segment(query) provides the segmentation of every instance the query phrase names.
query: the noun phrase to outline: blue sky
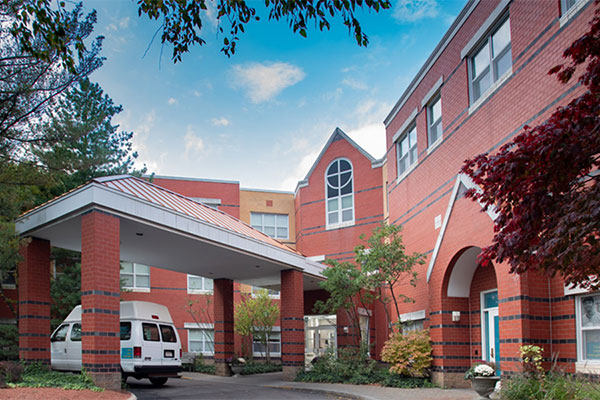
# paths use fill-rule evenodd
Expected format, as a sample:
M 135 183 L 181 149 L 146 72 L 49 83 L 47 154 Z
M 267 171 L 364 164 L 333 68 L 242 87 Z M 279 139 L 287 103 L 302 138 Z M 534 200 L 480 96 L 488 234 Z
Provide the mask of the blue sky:
M 171 48 L 157 40 L 150 44 L 159 23 L 137 16 L 136 2 L 124 0 L 86 1 L 86 10 L 97 9 L 99 19 L 94 34 L 105 36 L 102 55 L 107 58 L 104 65 L 91 76 L 117 104 L 122 104 L 124 109 L 115 121 L 125 130 L 134 132 L 134 146 L 139 154 L 139 162 L 158 175 L 165 175 L 240 181 L 242 187 L 294 191 L 297 181 L 303 178 L 335 127 L 339 127 L 377 159 L 385 154 L 385 133 L 383 120 L 464 5 L 465 0 L 395 0 L 393 9 L 378 13 L 362 13 L 359 19 L 370 40 L 368 48 L 359 47 L 338 19 L 330 31 L 309 30 L 307 39 L 292 33 L 285 21 L 268 21 L 263 13 L 259 22 L 250 24 L 238 44 L 235 55 L 229 58 L 219 51 L 222 39 L 218 37 L 214 12 L 209 9 L 203 32 L 208 45 L 193 48 L 177 65 L 171 61 Z

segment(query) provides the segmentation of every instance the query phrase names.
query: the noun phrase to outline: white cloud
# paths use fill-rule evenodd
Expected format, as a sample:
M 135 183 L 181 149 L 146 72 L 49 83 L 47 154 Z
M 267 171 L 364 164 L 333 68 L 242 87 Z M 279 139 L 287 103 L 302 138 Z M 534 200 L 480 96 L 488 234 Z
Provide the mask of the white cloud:
M 301 68 L 287 63 L 278 62 L 274 63 L 249 63 L 242 65 L 235 65 L 232 69 L 235 87 L 240 87 L 246 91 L 246 95 L 250 98 L 253 103 L 259 103 L 271 100 L 277 96 L 284 89 L 297 83 L 304 79 L 305 74 Z
M 151 156 L 148 144 L 149 143 L 151 134 L 154 128 L 157 113 L 153 110 L 141 116 L 141 120 L 136 124 L 131 122 L 131 113 L 127 111 L 118 116 L 116 121 L 122 129 L 135 132 L 132 138 L 132 149 L 138 153 L 138 157 L 135 162 L 134 167 L 140 170 L 145 164 L 149 173 L 160 173 L 161 167 L 166 159 L 167 153 L 162 153 L 158 158 Z
M 357 80 L 353 78 L 347 78 L 341 81 L 343 82 L 341 83 L 353 89 L 358 90 L 366 90 L 368 89 L 368 85 L 364 82 Z
M 379 123 L 372 123 L 360 126 L 358 128 L 350 130 L 347 133 L 352 139 L 374 157 L 378 159 L 385 155 L 386 147 L 385 125 L 380 121 Z
M 335 89 L 335 90 L 327 92 L 323 94 L 323 100 L 326 102 L 336 102 L 340 99 L 343 94 L 343 89 L 339 87 Z
M 189 125 L 186 130 L 186 133 L 184 137 L 184 142 L 185 148 L 184 156 L 187 160 L 190 155 L 202 155 L 206 148 L 206 146 L 202 138 L 196 135 L 191 125 Z
M 231 123 L 227 118 L 223 117 L 219 118 L 213 118 L 211 121 L 212 125 L 215 126 L 227 126 L 231 124 Z
M 399 0 L 395 6 L 392 14 L 394 18 L 401 22 L 414 22 L 422 19 L 438 17 L 439 11 L 439 6 L 436 0 Z
M 172 97 L 168 99 L 168 104 L 170 105 L 174 105 L 178 103 L 178 100 Z
M 129 26 L 130 18 L 131 17 L 124 17 L 126 18 L 122 18 L 119 22 L 119 27 L 124 29 L 128 27 Z
M 202 94 L 197 90 L 195 90 L 192 92 L 195 97 L 201 97 Z

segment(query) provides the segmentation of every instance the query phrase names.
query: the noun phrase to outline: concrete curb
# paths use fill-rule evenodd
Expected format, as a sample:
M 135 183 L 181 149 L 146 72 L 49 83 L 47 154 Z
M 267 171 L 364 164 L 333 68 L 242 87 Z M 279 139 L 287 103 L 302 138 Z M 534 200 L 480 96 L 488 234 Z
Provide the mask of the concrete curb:
M 356 400 L 376 400 L 378 399 L 369 396 L 365 396 L 339 391 L 320 388 L 307 388 L 295 386 L 277 385 L 264 385 L 263 387 L 269 388 L 290 390 L 295 391 L 309 393 L 322 394 L 326 394 L 339 397 Z
M 137 400 L 137 399 L 136 395 L 130 392 L 128 393 L 130 393 L 130 397 L 126 400 Z

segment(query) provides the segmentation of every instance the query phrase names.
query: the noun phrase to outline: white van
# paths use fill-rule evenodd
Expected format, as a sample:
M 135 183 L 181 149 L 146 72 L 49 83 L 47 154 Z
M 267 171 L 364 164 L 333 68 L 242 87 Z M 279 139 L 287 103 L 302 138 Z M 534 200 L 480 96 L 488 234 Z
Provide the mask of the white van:
M 139 301 L 122 301 L 120 305 L 120 327 L 121 367 L 124 382 L 130 375 L 138 379 L 147 378 L 156 386 L 164 385 L 170 377 L 178 377 L 182 369 L 181 364 L 182 349 L 180 340 L 167 307 L 154 303 Z M 51 365 L 53 369 L 65 371 L 81 371 L 82 363 L 81 330 L 81 306 L 77 305 L 59 327 L 54 331 L 51 337 Z

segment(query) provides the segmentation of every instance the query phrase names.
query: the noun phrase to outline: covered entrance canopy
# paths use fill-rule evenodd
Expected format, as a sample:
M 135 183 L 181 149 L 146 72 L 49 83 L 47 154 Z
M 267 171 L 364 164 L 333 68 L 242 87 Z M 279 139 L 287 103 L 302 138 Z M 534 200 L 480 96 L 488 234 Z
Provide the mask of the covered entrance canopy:
M 229 215 L 138 178 L 124 175 L 96 179 L 24 214 L 16 222 L 16 228 L 21 237 L 32 237 L 31 241 L 23 252 L 25 260 L 19 268 L 20 355 L 22 359 L 49 361 L 49 245 L 82 252 L 83 364 L 104 386 L 111 387 L 119 366 L 118 313 L 120 260 L 141 263 L 179 272 L 209 277 L 215 280 L 215 359 L 217 363 L 233 355 L 233 281 L 245 283 L 281 291 L 282 341 L 282 360 L 285 367 L 299 367 L 303 360 L 303 291 L 317 289 L 324 265 L 307 259 L 297 252 Z M 106 323 L 107 315 L 115 316 Z

